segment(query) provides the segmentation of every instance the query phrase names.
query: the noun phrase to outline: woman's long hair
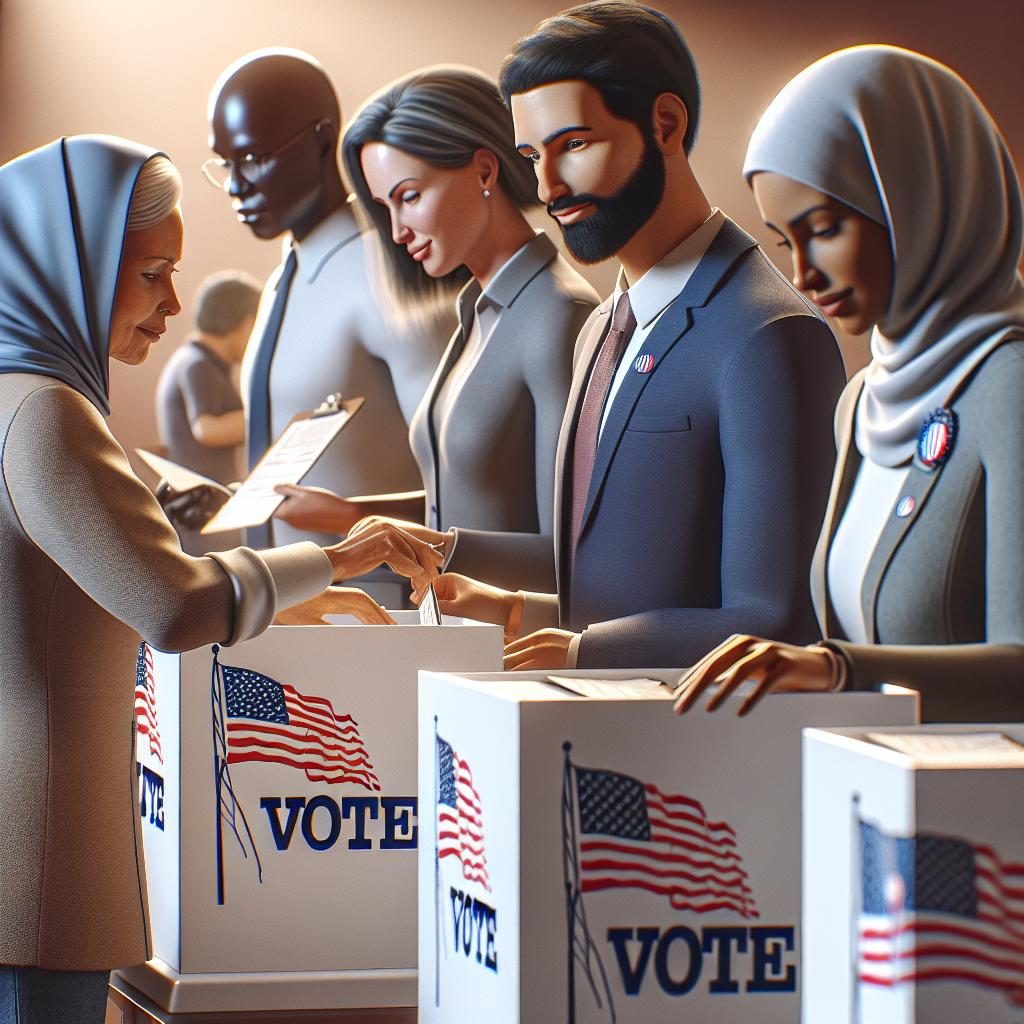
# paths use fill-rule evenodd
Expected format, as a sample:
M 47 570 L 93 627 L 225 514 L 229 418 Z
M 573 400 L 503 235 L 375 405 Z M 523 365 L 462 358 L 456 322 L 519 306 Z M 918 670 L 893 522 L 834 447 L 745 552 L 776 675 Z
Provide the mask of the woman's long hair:
M 443 169 L 465 167 L 480 148 L 492 152 L 499 161 L 498 186 L 520 210 L 539 205 L 536 179 L 531 165 L 516 153 L 511 115 L 502 102 L 496 83 L 481 72 L 464 67 L 438 66 L 417 71 L 390 84 L 366 102 L 345 131 L 342 147 L 344 165 L 358 201 L 357 215 L 376 232 L 387 283 L 397 302 L 408 312 L 446 302 L 469 276 L 464 267 L 441 279 L 432 279 L 392 238 L 388 209 L 374 202 L 361 168 L 360 155 L 364 145 L 381 142 Z

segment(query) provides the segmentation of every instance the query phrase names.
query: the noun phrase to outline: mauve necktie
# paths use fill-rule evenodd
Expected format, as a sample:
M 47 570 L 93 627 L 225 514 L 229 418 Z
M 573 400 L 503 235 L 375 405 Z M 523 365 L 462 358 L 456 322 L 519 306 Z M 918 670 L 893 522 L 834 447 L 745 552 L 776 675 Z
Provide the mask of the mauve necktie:
M 270 405 L 270 369 L 278 341 L 290 289 L 297 265 L 296 253 L 293 248 L 289 253 L 277 285 L 276 294 L 253 365 L 250 381 L 248 436 L 248 467 L 251 471 L 269 448 L 272 443 Z M 273 543 L 270 522 L 246 529 L 246 538 L 248 545 L 255 548 L 267 548 Z
M 574 559 L 595 460 L 602 415 L 619 360 L 636 326 L 636 321 L 629 302 L 628 292 L 623 292 L 615 307 L 610 327 L 595 361 L 578 417 L 573 450 L 571 555 Z

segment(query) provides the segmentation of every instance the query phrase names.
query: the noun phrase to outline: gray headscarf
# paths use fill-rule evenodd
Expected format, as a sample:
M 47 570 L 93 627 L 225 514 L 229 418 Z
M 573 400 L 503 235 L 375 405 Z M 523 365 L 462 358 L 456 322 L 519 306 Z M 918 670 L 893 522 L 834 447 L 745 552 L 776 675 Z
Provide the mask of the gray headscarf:
M 831 54 L 802 71 L 775 98 L 759 122 L 750 141 L 744 167 L 746 180 L 759 171 L 775 172 L 826 193 L 888 227 L 894 255 L 894 278 L 890 308 L 871 336 L 871 359 L 857 411 L 857 444 L 862 453 L 880 465 L 895 466 L 910 460 L 925 416 L 937 407 L 948 405 L 957 390 L 994 347 L 1011 338 L 1024 336 L 1024 286 L 1019 271 L 1022 249 L 1022 204 L 1020 187 L 1009 152 L 992 119 L 970 88 L 952 70 L 922 55 L 891 46 L 859 46 Z
M 141 167 L 158 151 L 111 136 L 81 136 L 64 138 L 26 154 L 0 167 L 0 373 L 21 372 L 36 373 L 60 379 L 84 395 L 104 414 L 108 414 L 109 332 L 129 208 Z

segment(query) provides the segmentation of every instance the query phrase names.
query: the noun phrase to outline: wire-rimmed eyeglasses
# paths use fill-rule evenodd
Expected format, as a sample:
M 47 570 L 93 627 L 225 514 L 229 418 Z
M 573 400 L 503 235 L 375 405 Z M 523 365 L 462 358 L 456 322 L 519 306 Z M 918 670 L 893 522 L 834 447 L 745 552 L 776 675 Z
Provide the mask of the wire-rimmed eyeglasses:
M 305 126 L 274 149 L 264 153 L 245 152 L 238 160 L 229 160 L 221 158 L 210 158 L 202 164 L 201 169 L 206 180 L 217 189 L 227 191 L 233 174 L 250 185 L 256 185 L 261 178 L 270 171 L 276 159 L 303 137 L 311 129 L 317 132 L 330 121 L 325 117 L 313 123 Z

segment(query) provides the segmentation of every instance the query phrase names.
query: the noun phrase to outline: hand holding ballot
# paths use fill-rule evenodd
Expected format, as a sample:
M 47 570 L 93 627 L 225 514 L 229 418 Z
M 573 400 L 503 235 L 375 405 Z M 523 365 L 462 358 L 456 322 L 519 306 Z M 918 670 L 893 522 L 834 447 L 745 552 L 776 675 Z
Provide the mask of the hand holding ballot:
M 691 709 L 703 693 L 716 686 L 715 692 L 706 705 L 708 711 L 715 710 L 744 683 L 751 681 L 756 685 L 739 707 L 738 714 L 744 715 L 769 692 L 826 692 L 843 689 L 845 681 L 845 663 L 839 654 L 825 646 L 797 646 L 736 633 L 702 658 L 680 681 L 680 695 L 674 707 L 676 713 L 681 714 Z
M 522 594 L 506 591 L 455 573 L 445 573 L 434 580 L 434 588 L 441 613 L 504 626 L 505 643 L 517 638 L 524 603 Z
M 280 625 L 296 625 L 327 624 L 324 616 L 348 614 L 353 616 L 365 625 L 395 625 L 395 620 L 376 601 L 362 590 L 349 587 L 330 587 L 321 594 L 307 601 L 278 612 L 274 623 Z
M 368 530 L 323 550 L 330 560 L 333 568 L 333 578 L 336 582 L 362 575 L 385 563 L 395 572 L 411 580 L 414 600 L 423 594 L 431 582 L 437 577 L 442 560 L 441 553 L 409 533 L 394 527 L 381 528 Z

